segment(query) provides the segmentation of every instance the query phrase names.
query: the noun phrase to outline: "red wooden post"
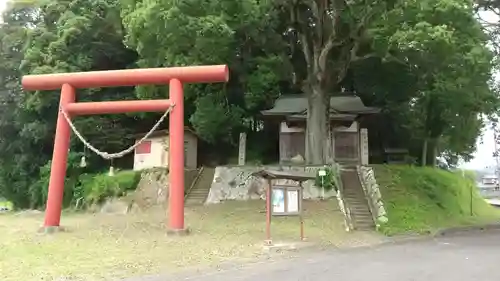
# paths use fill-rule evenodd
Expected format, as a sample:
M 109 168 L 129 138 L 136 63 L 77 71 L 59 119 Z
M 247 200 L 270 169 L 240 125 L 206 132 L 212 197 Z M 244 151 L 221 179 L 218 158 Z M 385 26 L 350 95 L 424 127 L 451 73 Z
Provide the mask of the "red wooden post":
M 272 182 L 271 180 L 267 180 L 266 201 L 266 239 L 265 241 L 266 245 L 272 245 L 271 231 L 271 227 L 272 199 Z
M 174 233 L 181 233 L 185 231 L 184 224 L 184 139 L 184 106 L 183 87 L 181 83 L 178 79 L 173 79 L 170 81 L 169 92 L 169 97 L 174 106 L 170 114 L 169 123 L 169 178 L 170 182 L 169 191 L 169 216 L 168 231 Z
M 54 150 L 52 159 L 48 195 L 44 225 L 47 227 L 58 227 L 60 224 L 60 217 L 62 206 L 64 187 L 64 182 L 66 173 L 67 159 L 69 149 L 71 128 L 61 112 L 59 112 L 57 120 L 54 144 Z M 63 107 L 74 102 L 75 100 L 75 89 L 69 84 L 62 85 L 60 100 L 60 106 Z

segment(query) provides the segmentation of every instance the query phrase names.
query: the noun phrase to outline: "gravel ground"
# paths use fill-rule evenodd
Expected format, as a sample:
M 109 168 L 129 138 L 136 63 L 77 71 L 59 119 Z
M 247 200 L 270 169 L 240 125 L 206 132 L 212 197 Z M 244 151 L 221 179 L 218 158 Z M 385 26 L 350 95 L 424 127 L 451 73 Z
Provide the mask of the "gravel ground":
M 490 231 L 464 234 L 431 239 L 346 250 L 328 250 L 304 253 L 292 258 L 282 259 L 238 266 L 234 265 L 215 271 L 188 273 L 182 275 L 156 276 L 130 279 L 126 281 L 159 281 L 182 280 L 216 281 L 252 281 L 275 280 L 288 281 L 301 280 L 328 281 L 332 280 L 353 281 L 363 280 L 378 281 L 439 281 L 443 280 L 464 281 L 489 281 L 500 280 L 499 262 L 500 258 L 500 231 Z

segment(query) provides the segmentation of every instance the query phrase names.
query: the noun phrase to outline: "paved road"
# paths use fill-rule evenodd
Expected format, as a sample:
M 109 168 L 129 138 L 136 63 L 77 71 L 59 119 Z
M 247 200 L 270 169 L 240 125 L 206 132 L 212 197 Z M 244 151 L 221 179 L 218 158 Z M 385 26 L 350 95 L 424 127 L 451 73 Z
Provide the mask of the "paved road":
M 334 250 L 303 254 L 296 258 L 281 260 L 270 263 L 259 263 L 222 271 L 188 276 L 143 278 L 135 281 L 164 281 L 177 280 L 210 281 L 307 281 L 329 281 L 333 280 L 354 281 L 438 281 L 446 280 L 459 281 L 500 281 L 500 231 L 497 232 L 480 233 L 418 241 L 387 245 L 370 248 L 362 248 L 344 251 Z

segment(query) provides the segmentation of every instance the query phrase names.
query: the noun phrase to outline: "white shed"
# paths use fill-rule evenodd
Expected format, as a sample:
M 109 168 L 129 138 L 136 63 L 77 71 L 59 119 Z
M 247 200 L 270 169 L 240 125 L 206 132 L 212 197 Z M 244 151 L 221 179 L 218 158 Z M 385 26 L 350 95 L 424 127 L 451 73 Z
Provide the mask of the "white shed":
M 158 167 L 168 168 L 169 158 L 168 148 L 169 144 L 168 132 L 168 130 L 156 131 L 147 139 L 135 149 L 133 170 L 140 170 Z M 185 128 L 185 134 L 184 138 L 185 148 L 185 168 L 189 169 L 193 169 L 197 168 L 197 137 L 192 130 Z M 137 137 L 136 141 L 141 140 L 141 137 Z

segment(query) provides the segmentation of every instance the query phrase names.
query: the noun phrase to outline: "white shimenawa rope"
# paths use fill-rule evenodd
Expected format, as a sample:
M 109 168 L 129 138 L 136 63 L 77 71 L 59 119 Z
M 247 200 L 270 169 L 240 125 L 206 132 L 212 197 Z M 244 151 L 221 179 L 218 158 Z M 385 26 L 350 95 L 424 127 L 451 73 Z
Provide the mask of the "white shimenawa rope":
M 115 153 L 102 152 L 90 144 L 82 135 L 76 128 L 69 117 L 66 111 L 60 106 L 60 111 L 68 123 L 70 127 L 74 133 L 86 147 L 98 155 L 105 159 L 114 159 L 122 157 L 131 152 L 138 146 L 148 138 L 149 138 L 151 134 L 155 131 L 168 115 L 176 104 L 172 104 L 168 109 L 161 117 L 157 122 L 150 130 L 146 135 L 130 147 L 122 151 Z

